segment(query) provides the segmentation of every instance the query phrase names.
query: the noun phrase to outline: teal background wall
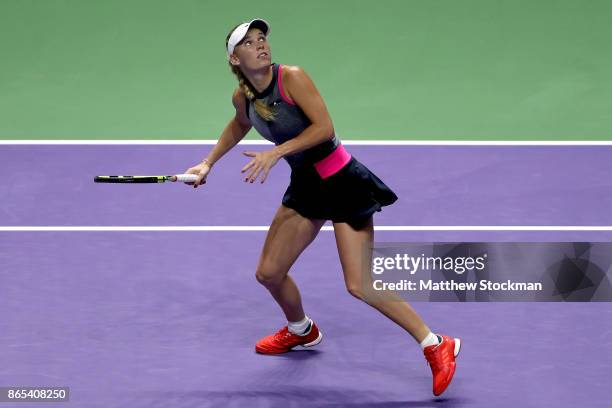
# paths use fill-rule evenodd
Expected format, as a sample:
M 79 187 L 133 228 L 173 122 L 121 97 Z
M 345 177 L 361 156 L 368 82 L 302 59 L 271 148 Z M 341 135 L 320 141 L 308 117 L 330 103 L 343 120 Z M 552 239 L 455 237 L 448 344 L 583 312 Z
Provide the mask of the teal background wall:
M 612 139 L 612 3 L 608 0 L 569 1 L 565 0 L 385 0 L 235 1 L 173 0 L 0 0 L 0 139 L 215 139 L 233 113 L 230 97 L 236 83 L 226 64 L 223 42 L 231 26 L 254 17 L 266 18 L 272 27 L 270 39 L 274 62 L 301 66 L 311 75 L 329 107 L 338 134 L 345 139 L 495 139 L 582 140 Z M 248 138 L 260 137 L 252 130 Z

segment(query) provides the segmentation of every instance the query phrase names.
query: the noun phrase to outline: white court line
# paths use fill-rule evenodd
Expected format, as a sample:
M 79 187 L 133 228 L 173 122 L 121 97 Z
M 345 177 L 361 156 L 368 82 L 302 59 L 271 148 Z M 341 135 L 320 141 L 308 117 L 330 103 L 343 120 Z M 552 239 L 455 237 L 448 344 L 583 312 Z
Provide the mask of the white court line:
M 460 141 L 452 140 L 349 140 L 341 139 L 344 145 L 385 146 L 612 146 L 612 140 L 596 141 L 582 140 L 560 141 L 518 140 L 485 141 L 481 140 L 464 140 Z M 0 145 L 213 145 L 217 143 L 217 139 L 197 140 L 173 140 L 170 139 L 166 140 L 0 140 Z M 241 145 L 272 145 L 266 140 L 243 140 L 238 143 Z
M 270 227 L 266 226 L 0 226 L 0 232 L 150 232 L 245 232 L 267 231 Z M 375 226 L 375 231 L 536 231 L 594 231 L 598 232 L 607 231 L 612 231 L 612 226 Z M 333 226 L 323 226 L 322 231 L 333 231 Z

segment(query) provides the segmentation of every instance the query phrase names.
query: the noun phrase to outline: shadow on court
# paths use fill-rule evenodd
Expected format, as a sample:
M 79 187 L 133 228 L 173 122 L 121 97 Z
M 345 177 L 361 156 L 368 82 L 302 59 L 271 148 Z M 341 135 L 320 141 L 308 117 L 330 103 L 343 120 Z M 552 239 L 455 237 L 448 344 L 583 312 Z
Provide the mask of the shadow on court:
M 321 387 L 282 387 L 276 390 L 191 391 L 180 392 L 154 393 L 136 401 L 129 401 L 132 406 L 145 406 L 149 407 L 166 406 L 171 403 L 174 408 L 229 407 L 307 407 L 316 408 L 320 407 L 341 408 L 339 407 L 370 408 L 427 408 L 460 407 L 469 406 L 470 400 L 462 398 L 424 398 L 420 400 L 394 400 L 385 402 L 385 394 L 371 391 L 359 391 L 349 388 L 344 389 Z

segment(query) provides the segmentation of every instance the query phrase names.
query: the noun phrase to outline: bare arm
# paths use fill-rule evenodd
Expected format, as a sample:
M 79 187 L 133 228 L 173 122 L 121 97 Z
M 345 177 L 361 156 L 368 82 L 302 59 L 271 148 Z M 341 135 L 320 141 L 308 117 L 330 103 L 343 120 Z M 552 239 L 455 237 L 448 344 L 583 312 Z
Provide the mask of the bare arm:
M 199 164 L 190 168 L 185 172 L 188 174 L 197 174 L 198 178 L 193 184 L 194 188 L 206 182 L 206 178 L 213 164 L 217 161 L 237 144 L 248 132 L 251 129 L 252 125 L 246 114 L 246 102 L 243 93 L 237 88 L 232 97 L 232 102 L 236 110 L 235 116 L 229 122 L 223 131 L 214 147 L 208 154 L 206 158 Z
M 311 125 L 303 131 L 300 135 L 278 146 L 274 149 L 279 156 L 282 157 L 302 151 L 317 145 L 331 139 L 334 134 L 334 130 L 331 118 L 323 99 L 316 88 L 313 82 L 303 69 L 299 67 L 283 67 L 283 81 L 285 93 L 302 109 L 311 122 Z
M 205 160 L 209 162 L 211 166 L 236 145 L 248 132 L 252 127 L 251 123 L 246 114 L 246 102 L 243 93 L 238 89 L 236 89 L 232 97 L 232 102 L 236 110 L 235 116 L 229 121 L 219 138 L 218 142 L 209 153 Z

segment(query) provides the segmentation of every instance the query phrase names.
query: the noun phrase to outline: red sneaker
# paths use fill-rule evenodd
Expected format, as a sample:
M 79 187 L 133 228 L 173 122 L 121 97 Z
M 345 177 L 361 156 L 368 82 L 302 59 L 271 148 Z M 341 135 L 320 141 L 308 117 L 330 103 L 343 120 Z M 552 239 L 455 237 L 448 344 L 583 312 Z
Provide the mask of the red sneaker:
M 444 392 L 452 380 L 456 367 L 455 359 L 459 354 L 461 343 L 460 339 L 441 335 L 442 342 L 435 346 L 429 346 L 424 349 L 424 355 L 431 368 L 433 376 L 433 392 L 436 397 Z
M 302 336 L 294 334 L 288 331 L 288 327 L 286 326 L 274 334 L 260 339 L 256 344 L 256 352 L 264 354 L 278 354 L 287 352 L 296 346 L 309 347 L 315 346 L 321 342 L 323 335 L 318 329 L 314 322 L 311 322 L 311 327 L 309 332 Z

